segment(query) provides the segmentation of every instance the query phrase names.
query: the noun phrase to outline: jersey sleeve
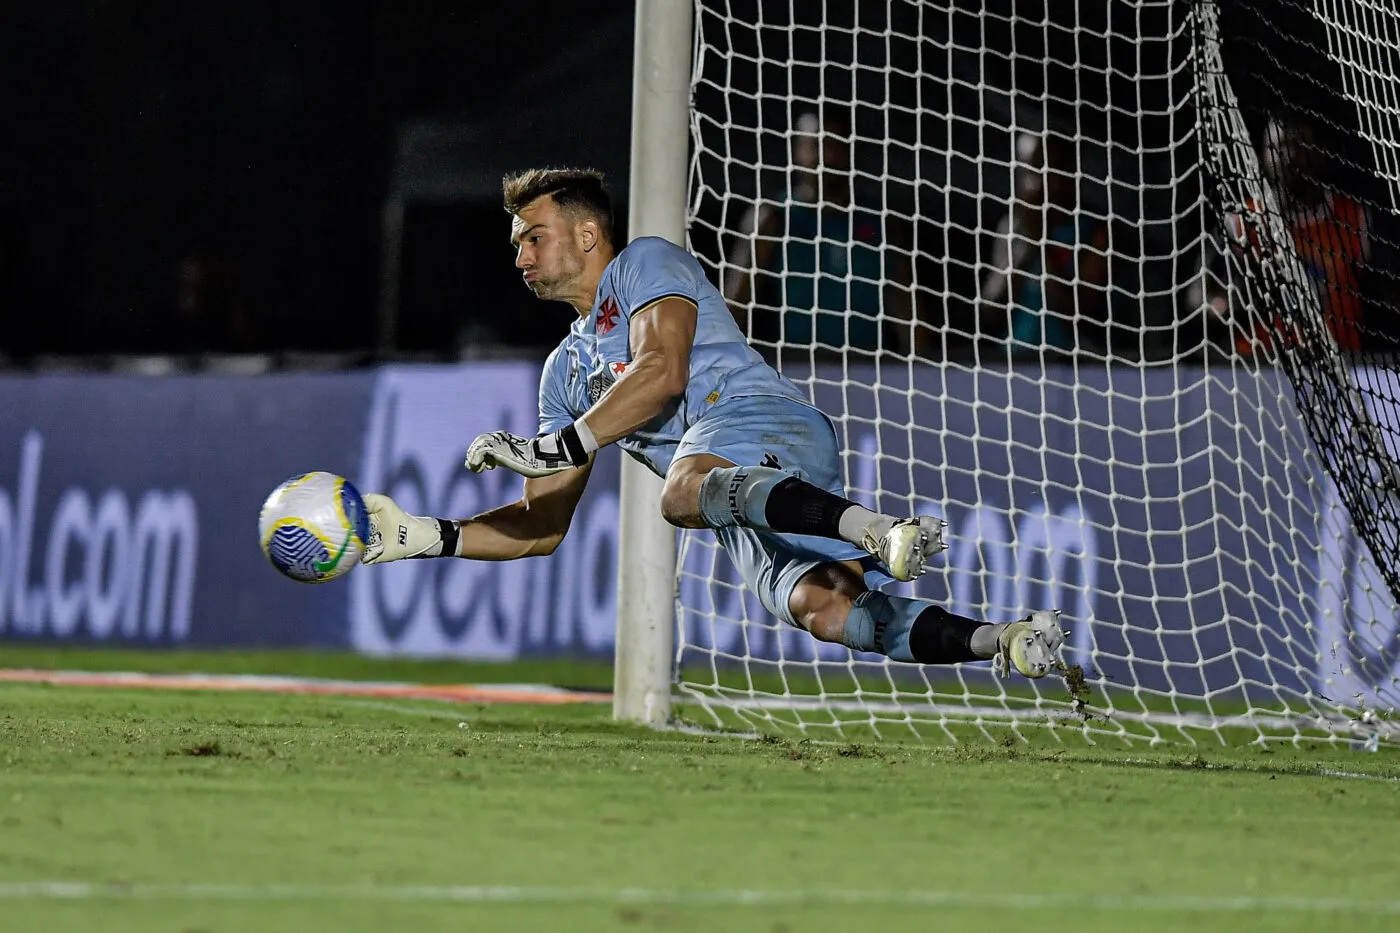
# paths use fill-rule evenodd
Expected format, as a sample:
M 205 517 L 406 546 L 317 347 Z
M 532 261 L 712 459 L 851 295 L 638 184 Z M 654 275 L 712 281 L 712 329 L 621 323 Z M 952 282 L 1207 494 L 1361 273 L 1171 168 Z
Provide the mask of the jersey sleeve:
M 539 434 L 552 433 L 572 423 L 576 416 L 568 409 L 565 385 L 565 359 L 567 355 L 561 346 L 554 350 L 548 358 L 541 373 L 539 393 Z
M 636 313 L 666 298 L 680 298 L 698 306 L 703 279 L 699 265 L 687 251 L 661 238 L 645 237 L 632 242 L 617 258 L 619 265 L 616 278 L 617 300 L 628 321 Z

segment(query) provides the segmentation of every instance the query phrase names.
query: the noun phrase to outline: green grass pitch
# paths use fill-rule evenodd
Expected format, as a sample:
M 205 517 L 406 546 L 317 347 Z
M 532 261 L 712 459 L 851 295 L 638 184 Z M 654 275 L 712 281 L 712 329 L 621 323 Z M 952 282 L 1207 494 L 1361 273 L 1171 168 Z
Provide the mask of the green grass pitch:
M 611 723 L 607 706 L 480 706 L 333 697 L 0 685 L 0 930 L 219 931 L 655 930 L 802 933 L 830 930 L 1242 931 L 1400 930 L 1400 755 L 1333 748 L 1062 748 L 1016 745 L 823 744 L 647 731 Z M 225 658 L 230 670 L 423 680 L 537 680 L 543 669 L 247 654 Z M 0 650 L 0 665 L 144 670 L 217 668 L 217 657 Z M 596 687 L 600 669 L 557 667 L 553 678 Z

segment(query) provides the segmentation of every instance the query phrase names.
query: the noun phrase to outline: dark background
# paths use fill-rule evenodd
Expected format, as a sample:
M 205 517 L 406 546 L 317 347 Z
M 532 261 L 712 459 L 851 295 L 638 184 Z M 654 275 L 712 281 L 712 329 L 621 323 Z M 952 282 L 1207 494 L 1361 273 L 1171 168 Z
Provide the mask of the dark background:
M 530 109 L 539 102 L 541 114 L 575 108 L 566 78 L 571 69 L 598 70 L 613 98 L 593 110 L 607 126 L 602 140 L 614 149 L 598 157 L 623 174 L 612 179 L 624 188 L 630 115 L 631 5 L 583 0 L 523 15 L 520 6 L 503 3 L 297 1 L 295 4 L 19 0 L 0 5 L 0 350 L 10 356 L 49 352 L 101 353 L 163 349 L 160 323 L 175 299 L 180 260 L 207 253 L 229 266 L 230 286 L 258 323 L 251 342 L 217 349 L 353 350 L 375 345 L 375 311 L 380 267 L 380 212 L 395 173 L 396 133 L 404 123 L 429 116 L 449 126 L 494 122 L 515 148 L 505 155 L 551 161 L 575 153 L 567 138 L 574 127 L 553 129 Z M 518 309 L 551 315 L 527 294 L 510 267 L 508 224 L 498 202 L 499 175 L 509 164 L 492 165 L 496 190 L 454 193 L 455 206 L 420 202 L 410 208 L 404 274 L 404 345 L 409 349 L 454 349 L 450 322 L 479 314 L 500 330 L 502 339 L 534 340 L 538 329 Z M 455 164 L 472 167 L 471 150 L 454 154 Z
M 502 345 L 535 356 L 554 343 L 572 312 L 531 300 L 514 272 L 497 194 L 502 172 L 534 163 L 589 162 L 609 173 L 624 221 L 630 125 L 632 9 L 626 2 L 419 2 L 176 3 L 169 0 L 9 0 L 0 11 L 0 354 L 21 365 L 50 354 L 296 350 L 453 359 Z M 730 2 L 711 3 L 703 27 L 732 52 L 727 95 L 703 79 L 695 95 L 702 112 L 726 104 L 731 126 L 701 128 L 714 158 L 782 164 L 786 138 L 740 126 L 787 127 L 795 101 L 821 95 L 844 107 L 864 139 L 856 164 L 873 168 L 883 206 L 917 215 L 921 316 L 949 334 L 948 353 L 963 352 L 958 334 L 975 330 L 970 303 L 987 246 L 976 233 L 997 223 L 995 196 L 1010 144 L 1006 116 L 1081 135 L 1084 201 L 1127 222 L 1115 241 L 1109 348 L 1130 359 L 1170 351 L 1181 312 L 1178 291 L 1190 271 L 1172 252 L 1202 225 L 1184 3 L 1156 6 L 1064 0 L 870 4 Z M 1227 68 L 1252 133 L 1259 134 L 1270 112 L 1291 108 L 1318 118 L 1327 146 L 1356 156 L 1339 165 L 1333 185 L 1388 206 L 1316 21 L 1304 6 L 1259 0 L 1220 3 Z M 712 265 L 728 245 L 715 228 L 731 229 L 764 180 L 755 172 L 728 172 L 700 204 L 695 246 Z M 386 346 L 376 319 L 384 257 L 385 204 L 401 194 L 405 204 L 397 322 Z M 202 271 L 201 287 L 244 323 L 232 330 L 184 327 L 175 309 L 191 264 Z M 1393 213 L 1378 212 L 1376 269 L 1364 285 L 1388 309 Z M 885 17 L 896 38 L 871 42 L 872 16 Z M 769 66 L 742 65 L 761 48 Z M 828 65 L 787 67 L 782 56 Z M 863 46 L 846 29 L 859 16 Z

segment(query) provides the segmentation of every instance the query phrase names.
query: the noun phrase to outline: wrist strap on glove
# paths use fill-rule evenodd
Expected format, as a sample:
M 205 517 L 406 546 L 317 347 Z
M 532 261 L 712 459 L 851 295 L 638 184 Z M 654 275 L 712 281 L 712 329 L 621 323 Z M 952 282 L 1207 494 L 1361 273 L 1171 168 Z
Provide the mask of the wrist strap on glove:
M 460 537 L 460 521 L 444 519 L 436 519 L 442 539 L 442 544 L 440 556 L 453 557 L 458 556 L 458 552 Z
M 409 555 L 409 559 L 422 559 L 434 557 L 457 557 L 460 538 L 460 522 L 448 519 L 434 518 L 427 520 L 435 523 L 440 537 L 439 543 L 435 546 L 430 546 L 421 553 Z
M 596 439 L 584 421 L 580 419 L 553 433 L 540 436 L 531 443 L 531 452 L 544 464 L 552 468 L 559 468 L 566 464 L 575 467 L 580 467 L 587 463 L 589 455 L 598 449 Z
M 564 427 L 559 433 L 562 448 L 570 463 L 576 467 L 584 465 L 587 461 L 589 454 L 597 450 L 598 445 L 591 431 L 583 420 L 579 419 L 573 423 Z

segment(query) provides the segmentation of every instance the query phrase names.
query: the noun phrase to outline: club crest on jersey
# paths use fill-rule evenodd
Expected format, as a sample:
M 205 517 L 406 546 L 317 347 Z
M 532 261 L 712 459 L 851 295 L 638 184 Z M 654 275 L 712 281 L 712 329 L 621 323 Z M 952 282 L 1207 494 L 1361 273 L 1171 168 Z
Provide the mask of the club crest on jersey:
M 603 301 L 599 307 L 595 323 L 595 327 L 597 335 L 604 335 L 610 332 L 619 323 L 621 315 L 620 309 L 614 297 L 609 295 Z
M 626 372 L 630 364 L 626 362 L 612 362 L 607 365 L 609 369 L 615 378 L 620 377 Z

